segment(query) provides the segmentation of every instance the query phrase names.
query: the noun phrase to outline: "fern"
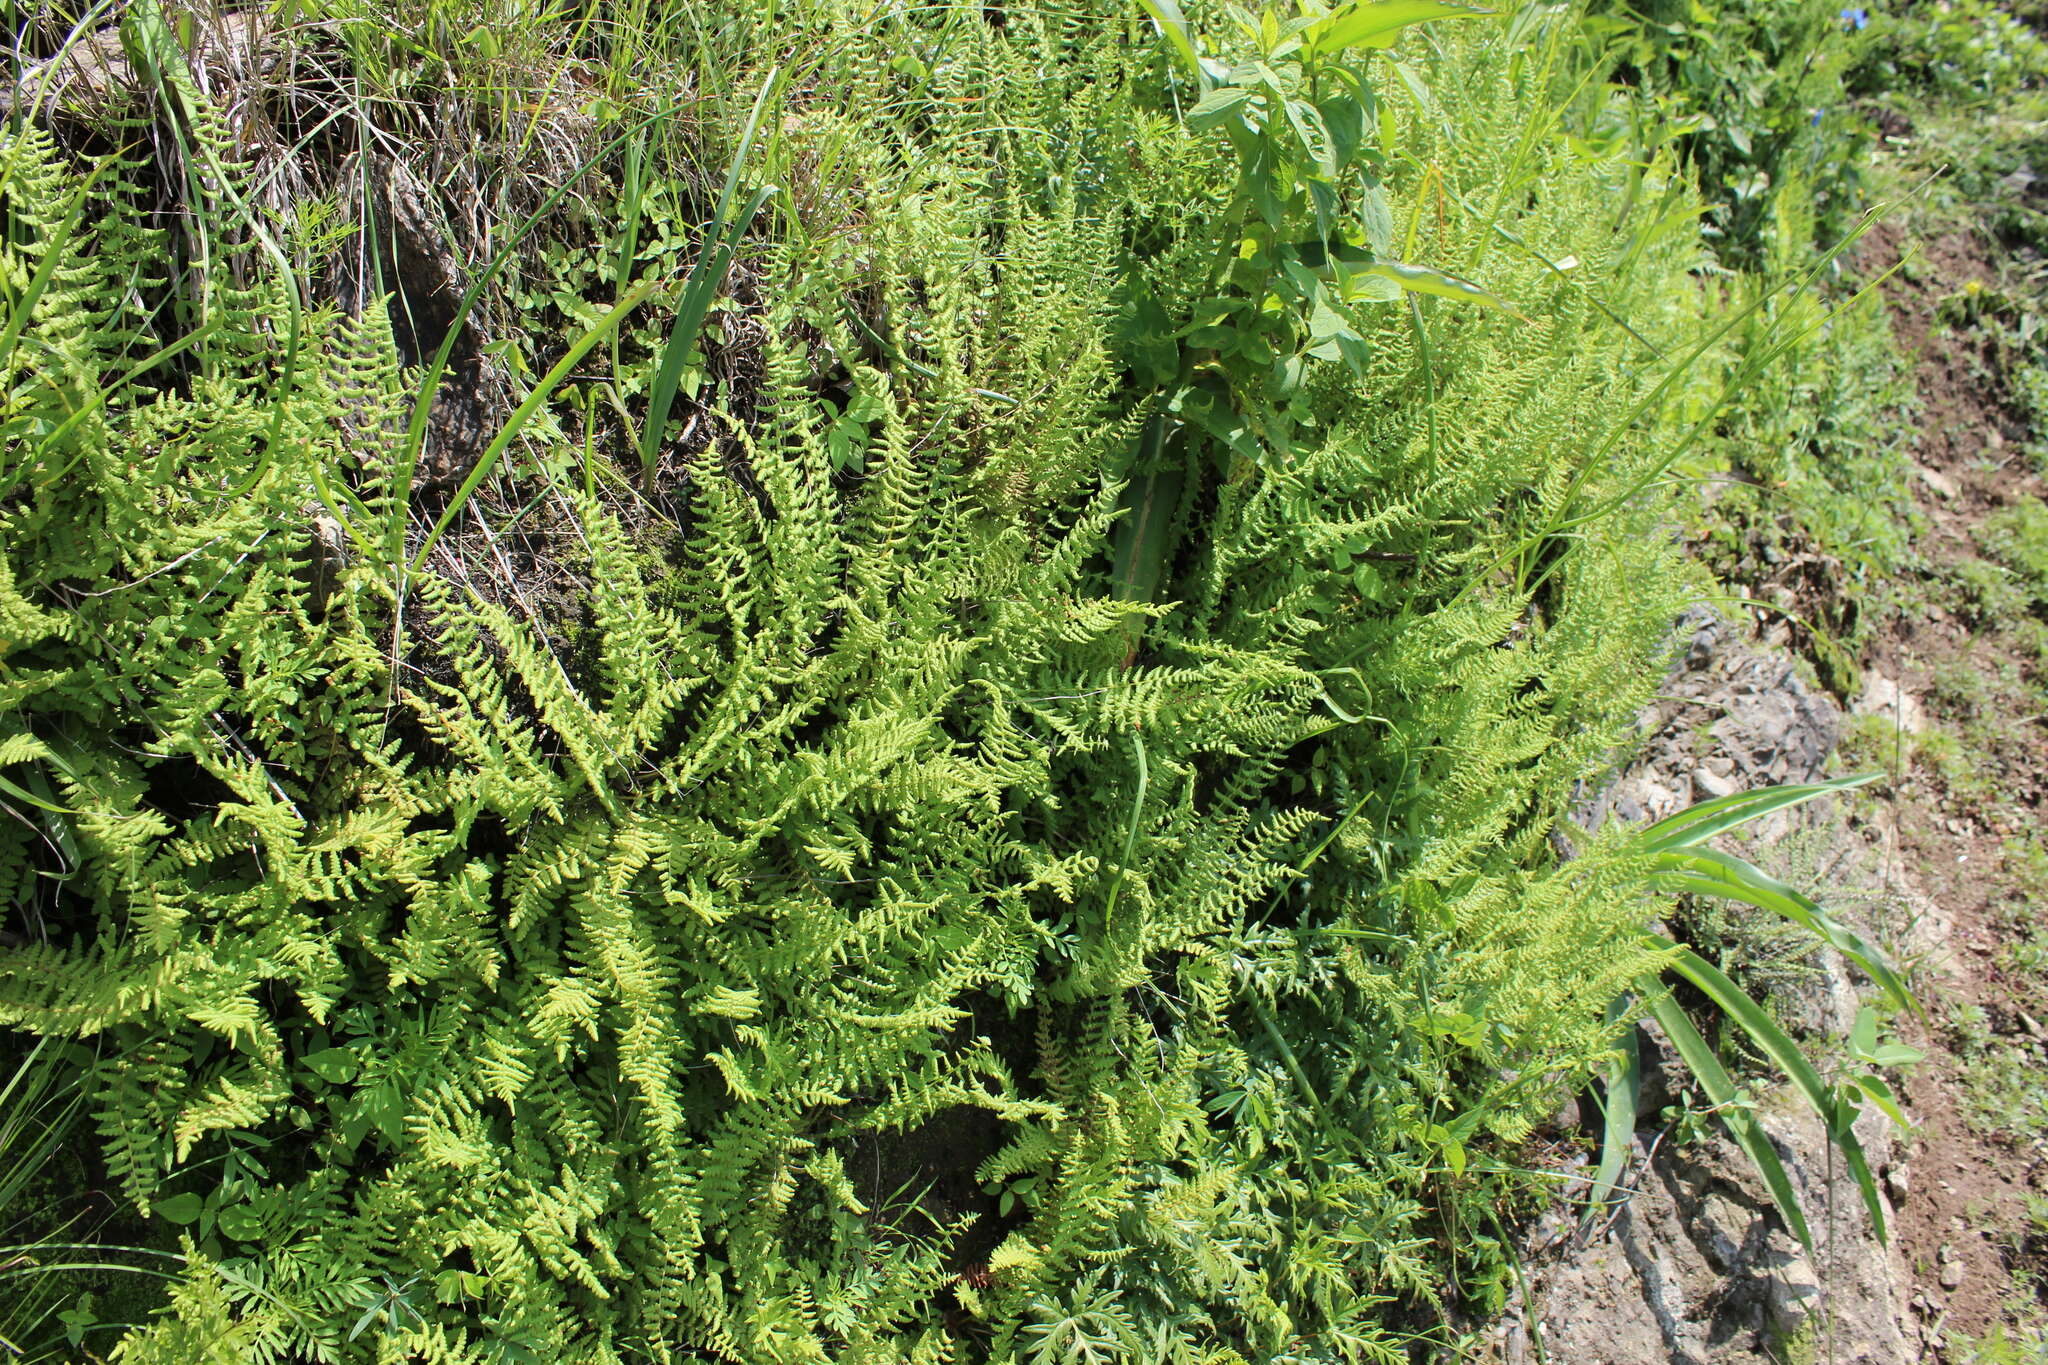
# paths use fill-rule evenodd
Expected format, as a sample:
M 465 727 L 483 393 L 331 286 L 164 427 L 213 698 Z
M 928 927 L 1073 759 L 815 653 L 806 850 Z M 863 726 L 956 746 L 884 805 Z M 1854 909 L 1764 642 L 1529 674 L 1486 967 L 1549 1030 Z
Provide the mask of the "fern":
M 202 1339 L 254 1360 L 937 1360 L 966 1358 L 1393 1359 L 1384 1304 L 1447 1296 L 1441 1241 L 1476 1149 L 1510 1142 L 1607 1048 L 1606 1000 L 1645 967 L 1634 929 L 1643 868 L 1615 852 L 1556 866 L 1546 844 L 1574 782 L 1602 762 L 1653 677 L 1680 581 L 1658 533 L 1661 424 L 1625 418 L 1658 380 L 1596 295 L 1638 299 L 1637 332 L 1680 337 L 1693 237 L 1611 210 L 1627 166 L 1585 162 L 1544 121 L 1565 96 L 1566 17 L 1532 12 L 1515 47 L 1468 33 L 1419 65 L 1433 96 L 1387 90 L 1392 207 L 1431 235 L 1430 254 L 1530 315 L 1361 308 L 1364 376 L 1307 379 L 1300 459 L 1187 472 L 1156 599 L 1118 594 L 1107 554 L 1146 415 L 1126 380 L 1145 363 L 1139 297 L 1191 308 L 1227 228 L 1188 210 L 1228 195 L 1227 156 L 1173 118 L 1150 33 L 1121 12 L 868 14 L 828 3 L 792 21 L 829 54 L 791 112 L 782 152 L 832 181 L 793 188 L 787 235 L 758 245 L 760 354 L 749 390 L 712 393 L 722 438 L 683 461 L 668 526 L 595 470 L 580 492 L 547 481 L 554 454 L 510 475 L 552 519 L 577 601 L 535 608 L 493 549 L 513 528 L 481 498 L 464 508 L 475 554 L 403 559 L 405 386 L 386 319 L 309 307 L 252 252 L 241 279 L 210 275 L 194 318 L 138 317 L 132 298 L 169 244 L 134 226 L 132 168 L 90 182 L 33 129 L 5 143 L 3 278 L 49 280 L 8 353 L 0 491 L 0 769 L 48 784 L 79 850 L 67 880 L 37 879 L 39 846 L 9 834 L 0 879 L 47 930 L 0 954 L 0 1026 L 111 1042 L 95 1082 L 104 1161 L 141 1210 L 173 1191 L 203 1194 L 208 1215 L 166 1315 L 122 1346 L 133 1361 L 187 1359 Z M 872 402 L 860 470 L 835 457 L 816 365 Z M 236 173 L 200 91 L 182 90 L 196 164 Z M 208 1175 L 241 1138 L 271 1144 L 263 1189 Z M 189 352 L 136 373 L 147 328 Z M 915 1155 L 938 1132 L 971 1186 Z M 1608 519 L 1562 531 L 1580 511 L 1641 485 Z M 941 40 L 958 47 L 922 72 L 893 58 Z

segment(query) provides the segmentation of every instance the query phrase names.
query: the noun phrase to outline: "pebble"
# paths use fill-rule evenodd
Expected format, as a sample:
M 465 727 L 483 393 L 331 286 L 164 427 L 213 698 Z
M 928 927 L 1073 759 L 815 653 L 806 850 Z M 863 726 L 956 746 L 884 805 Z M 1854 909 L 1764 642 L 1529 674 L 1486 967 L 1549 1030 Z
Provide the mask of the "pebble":
M 1924 467 L 1918 467 L 1916 471 L 1922 481 L 1931 489 L 1946 499 L 1952 499 L 1958 496 L 1959 490 L 1953 480 L 1941 472 Z

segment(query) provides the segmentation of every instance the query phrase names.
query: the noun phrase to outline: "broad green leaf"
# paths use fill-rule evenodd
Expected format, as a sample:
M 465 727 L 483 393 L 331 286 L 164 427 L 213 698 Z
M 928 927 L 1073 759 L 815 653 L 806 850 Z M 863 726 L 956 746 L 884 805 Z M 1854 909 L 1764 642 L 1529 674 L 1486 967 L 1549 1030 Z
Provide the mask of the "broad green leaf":
M 217 1225 L 224 1234 L 238 1241 L 247 1242 L 256 1241 L 262 1236 L 263 1224 L 256 1212 L 245 1204 L 230 1205 L 220 1211 Z
M 1340 9 L 1316 26 L 1310 40 L 1317 52 L 1334 52 L 1354 47 L 1389 48 L 1405 29 L 1419 23 L 1442 19 L 1490 15 L 1492 10 L 1440 0 L 1381 0 L 1377 3 L 1357 3 Z
M 1361 273 L 1385 277 L 1409 291 L 1473 303 L 1492 308 L 1507 309 L 1506 303 L 1493 293 L 1471 282 L 1428 267 L 1402 262 L 1380 260 L 1353 268 Z
M 1338 171 L 1332 138 L 1323 123 L 1321 112 L 1316 105 L 1300 99 L 1288 99 L 1283 105 L 1284 112 L 1297 137 L 1298 142 L 1310 161 L 1321 167 L 1326 175 L 1334 177 Z
M 1399 301 L 1406 297 L 1405 292 L 1397 282 L 1385 276 L 1375 274 L 1355 277 L 1343 285 L 1341 293 L 1347 303 L 1391 303 Z
M 200 1217 L 204 1206 L 202 1198 L 198 1194 L 188 1192 L 168 1197 L 156 1203 L 153 1208 L 157 1215 L 174 1224 L 189 1225 Z
M 322 1079 L 332 1083 L 343 1083 L 353 1078 L 357 1071 L 359 1063 L 356 1053 L 352 1049 L 341 1047 L 334 1047 L 310 1053 L 301 1059 L 305 1066 Z
M 1324 125 L 1330 136 L 1336 160 L 1340 166 L 1348 164 L 1364 136 L 1364 106 L 1358 97 L 1348 94 L 1326 96 L 1318 106 Z
M 1251 98 L 1253 92 L 1240 86 L 1222 86 L 1204 95 L 1187 116 L 1187 124 L 1193 130 L 1199 132 L 1213 129 L 1235 114 L 1239 108 Z
M 1893 1091 L 1882 1078 L 1873 1074 L 1865 1074 L 1850 1078 L 1849 1085 L 1878 1105 L 1882 1112 L 1902 1129 L 1909 1126 Z
M 1382 186 L 1375 183 L 1366 186 L 1360 198 L 1360 220 L 1368 245 L 1376 257 L 1384 257 L 1391 250 L 1395 226 L 1389 202 Z
M 1319 343 L 1328 341 L 1338 336 L 1351 333 L 1352 329 L 1346 319 L 1331 306 L 1326 295 L 1319 289 L 1313 303 L 1308 321 L 1311 339 Z

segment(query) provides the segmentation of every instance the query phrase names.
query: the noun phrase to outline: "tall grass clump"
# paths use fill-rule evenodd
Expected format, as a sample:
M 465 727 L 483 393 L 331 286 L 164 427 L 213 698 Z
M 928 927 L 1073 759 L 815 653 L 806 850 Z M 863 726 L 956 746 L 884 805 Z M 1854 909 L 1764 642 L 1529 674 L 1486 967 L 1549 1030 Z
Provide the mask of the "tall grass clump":
M 1666 626 L 1689 591 L 1666 530 L 1679 423 L 1701 413 L 1698 202 L 1673 163 L 1567 135 L 1589 81 L 1571 6 L 1436 24 L 1382 56 L 1371 10 L 1277 15 L 818 3 L 727 18 L 687 6 L 630 38 L 595 7 L 562 29 L 406 27 L 305 0 L 307 62 L 377 93 L 433 79 L 502 149 L 542 105 L 485 98 L 553 61 L 596 125 L 583 157 L 436 288 L 387 195 L 265 204 L 239 117 L 209 100 L 203 18 L 124 7 L 120 34 L 157 43 L 159 77 L 96 129 L 20 122 L 0 149 L 1 274 L 10 288 L 0 499 L 0 777 L 64 813 L 67 849 L 0 821 L 11 936 L 0 950 L 0 1026 L 103 1044 L 88 1083 L 97 1159 L 124 1200 L 176 1233 L 187 1272 L 119 1360 L 1391 1360 L 1502 1293 L 1508 1256 L 1484 1212 L 1521 1181 L 1515 1144 L 1612 1050 L 1606 1006 L 1662 960 L 1640 937 L 1648 861 L 1609 840 L 1562 864 L 1550 836 L 1659 676 Z M 430 469 L 445 387 L 419 388 L 435 349 L 460 384 L 505 380 L 501 422 L 446 479 Z M 322 109 L 320 138 L 387 116 L 369 99 Z

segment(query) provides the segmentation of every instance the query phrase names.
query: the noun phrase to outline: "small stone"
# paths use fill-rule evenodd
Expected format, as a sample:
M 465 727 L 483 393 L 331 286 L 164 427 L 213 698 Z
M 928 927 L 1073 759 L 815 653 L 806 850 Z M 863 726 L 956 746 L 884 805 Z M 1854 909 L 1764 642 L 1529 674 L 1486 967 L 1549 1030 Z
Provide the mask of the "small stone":
M 1767 1290 L 1766 1309 L 1773 1327 L 1781 1333 L 1788 1334 L 1796 1331 L 1817 1305 L 1821 1290 L 1810 1263 L 1802 1256 L 1793 1256 L 1770 1281 Z
M 1959 489 L 1952 479 L 1938 471 L 1924 467 L 1918 467 L 1916 471 L 1920 479 L 1932 490 L 1945 499 L 1955 499 L 1959 494 Z
M 1952 1291 L 1958 1288 L 1963 1282 L 1965 1271 L 1963 1263 L 1959 1259 L 1949 1261 L 1940 1268 L 1939 1279 L 1941 1287 L 1945 1290 Z
M 1693 784 L 1697 795 L 1696 799 L 1715 799 L 1735 794 L 1738 789 L 1737 784 L 1725 776 L 1716 774 L 1703 768 L 1692 773 Z
M 1902 1165 L 1894 1165 L 1887 1170 L 1885 1178 L 1887 1191 L 1895 1205 L 1903 1203 L 1910 1189 L 1908 1170 Z
M 1856 714 L 1881 716 L 1907 733 L 1921 733 L 1927 726 L 1927 717 L 1918 699 L 1907 693 L 1898 681 L 1880 674 L 1867 674 L 1864 690 L 1851 708 Z

